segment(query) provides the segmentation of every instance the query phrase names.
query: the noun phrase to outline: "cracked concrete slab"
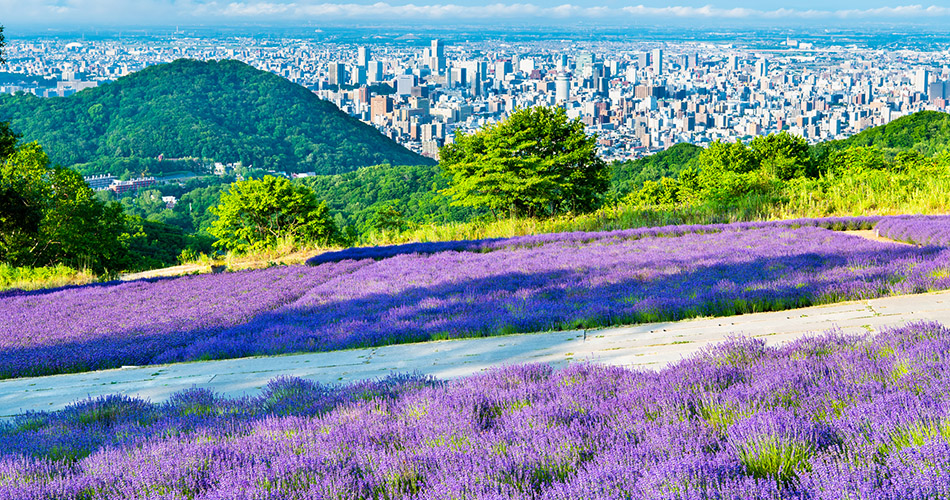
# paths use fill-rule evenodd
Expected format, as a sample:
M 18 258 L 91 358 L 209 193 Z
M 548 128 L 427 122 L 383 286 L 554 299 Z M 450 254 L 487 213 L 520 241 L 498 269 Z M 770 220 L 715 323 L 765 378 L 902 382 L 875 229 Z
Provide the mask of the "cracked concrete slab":
M 82 398 L 116 393 L 162 401 L 178 391 L 195 386 L 208 388 L 230 397 L 257 394 L 268 381 L 279 376 L 303 377 L 323 383 L 348 382 L 403 372 L 418 372 L 444 379 L 461 377 L 502 365 L 535 362 L 544 362 L 559 367 L 578 362 L 591 362 L 631 367 L 660 368 L 684 358 L 711 344 L 722 341 L 732 335 L 756 335 L 772 345 L 835 328 L 847 333 L 877 332 L 886 327 L 899 326 L 916 321 L 939 321 L 950 325 L 950 291 L 925 294 L 891 297 L 790 310 L 725 317 L 645 324 L 586 331 L 553 332 L 431 342 L 339 351 L 122 368 L 102 371 L 0 381 L 0 419 L 29 411 L 56 410 Z

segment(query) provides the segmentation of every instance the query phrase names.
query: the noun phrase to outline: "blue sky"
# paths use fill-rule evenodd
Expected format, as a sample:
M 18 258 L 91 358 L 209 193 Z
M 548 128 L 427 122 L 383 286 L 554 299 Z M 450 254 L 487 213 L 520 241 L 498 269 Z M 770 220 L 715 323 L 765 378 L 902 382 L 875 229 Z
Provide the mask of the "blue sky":
M 518 23 L 522 22 L 593 23 L 625 24 L 663 22 L 717 24 L 825 24 L 846 26 L 858 23 L 950 23 L 950 1 L 917 3 L 913 1 L 850 0 L 829 2 L 815 0 L 742 2 L 735 0 L 671 0 L 667 3 L 609 0 L 567 0 L 563 1 L 519 0 L 411 0 L 136 0 L 0 0 L 0 23 L 12 28 L 17 25 L 125 25 L 130 26 L 183 24 L 288 23 L 303 24 L 314 23 L 367 22 L 450 24 L 472 22 Z

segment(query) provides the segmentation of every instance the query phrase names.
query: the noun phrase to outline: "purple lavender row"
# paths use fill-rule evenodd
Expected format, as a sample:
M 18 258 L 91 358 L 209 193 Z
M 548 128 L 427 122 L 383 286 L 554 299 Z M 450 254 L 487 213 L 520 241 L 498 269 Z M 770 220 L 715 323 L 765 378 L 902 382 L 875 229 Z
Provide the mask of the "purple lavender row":
M 221 345 L 232 349 L 215 355 L 238 356 L 248 352 L 279 352 L 283 350 L 321 350 L 510 333 L 582 328 L 785 309 L 821 303 L 950 288 L 950 250 L 898 246 L 813 227 L 772 227 L 713 233 L 690 233 L 677 238 L 606 239 L 585 243 L 564 240 L 532 248 L 516 247 L 485 253 L 447 251 L 429 255 L 399 255 L 362 268 L 345 277 L 315 287 L 298 300 L 231 329 L 186 353 L 190 358 Z
M 934 323 L 920 323 L 870 336 L 845 336 L 833 332 L 769 348 L 760 340 L 734 339 L 658 372 L 579 364 L 557 371 L 543 365 L 512 366 L 446 384 L 410 375 L 345 386 L 325 386 L 298 379 L 272 380 L 260 396 L 229 401 L 200 388 L 186 391 L 159 405 L 117 395 L 79 402 L 57 413 L 30 413 L 0 426 L 0 499 L 117 498 L 276 499 L 280 498 L 493 499 L 828 499 L 853 498 L 880 500 L 946 498 L 950 492 L 950 413 L 945 382 L 950 376 L 950 329 Z
M 350 259 L 354 260 L 369 259 L 379 260 L 405 254 L 430 254 L 445 251 L 457 251 L 484 252 L 511 248 L 539 246 L 544 244 L 558 242 L 589 243 L 600 240 L 621 239 L 636 239 L 658 237 L 671 237 L 694 233 L 706 233 L 775 227 L 818 227 L 837 230 L 869 229 L 885 217 L 879 216 L 805 218 L 785 220 L 725 224 L 685 225 L 673 225 L 610 231 L 548 233 L 508 238 L 496 238 L 439 242 L 421 242 L 396 245 L 365 247 L 354 247 L 338 251 L 327 252 L 314 256 L 306 262 L 311 265 L 316 265 Z
M 950 246 L 950 216 L 946 215 L 927 216 L 917 215 L 913 216 L 907 216 L 889 217 L 876 224 L 875 228 L 880 236 L 896 240 L 922 245 Z
M 0 297 L 0 378 L 30 376 L 184 360 L 175 353 L 184 347 L 216 335 L 234 325 L 247 322 L 264 312 L 295 301 L 316 285 L 368 264 L 349 261 L 327 266 L 285 266 L 259 270 L 218 274 L 185 276 L 179 278 L 114 282 Z

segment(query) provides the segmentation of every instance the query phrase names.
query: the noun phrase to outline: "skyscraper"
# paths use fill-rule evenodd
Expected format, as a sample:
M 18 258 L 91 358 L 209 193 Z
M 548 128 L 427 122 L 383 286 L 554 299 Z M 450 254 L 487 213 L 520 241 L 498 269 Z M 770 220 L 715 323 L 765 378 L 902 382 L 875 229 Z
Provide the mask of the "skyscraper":
M 367 78 L 370 83 L 376 83 L 382 81 L 384 76 L 383 71 L 383 66 L 381 61 L 370 61 L 368 65 Z
M 342 63 L 333 62 L 329 64 L 328 73 L 328 78 L 329 84 L 334 85 L 342 85 L 346 83 L 345 68 Z
M 655 75 L 663 75 L 663 54 L 662 49 L 658 48 L 652 51 L 652 65 L 653 71 Z
M 431 41 L 430 55 L 431 59 L 429 66 L 434 73 L 440 74 L 444 71 L 446 66 L 445 53 L 445 47 L 442 41 L 437 39 Z
M 364 46 L 358 47 L 357 62 L 357 66 L 364 68 L 366 68 L 368 64 L 370 57 L 370 52 L 368 48 Z
M 914 90 L 923 94 L 927 94 L 929 89 L 928 90 L 929 78 L 929 71 L 926 69 L 916 69 L 914 77 Z

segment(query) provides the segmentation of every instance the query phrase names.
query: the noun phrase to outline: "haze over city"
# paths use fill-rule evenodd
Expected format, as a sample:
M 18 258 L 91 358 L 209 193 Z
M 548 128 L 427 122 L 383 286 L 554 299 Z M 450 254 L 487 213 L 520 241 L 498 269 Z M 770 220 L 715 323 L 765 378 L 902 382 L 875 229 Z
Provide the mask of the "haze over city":
M 75 26 L 92 23 L 98 26 L 151 26 L 169 24 L 292 23 L 374 22 L 397 23 L 546 23 L 648 24 L 660 22 L 687 23 L 777 25 L 797 24 L 902 23 L 938 25 L 950 18 L 950 6 L 933 3 L 914 3 L 895 1 L 843 1 L 837 2 L 803 1 L 757 2 L 751 7 L 748 2 L 688 0 L 653 3 L 624 2 L 612 0 L 579 0 L 561 3 L 530 1 L 498 1 L 488 3 L 472 0 L 400 2 L 300 0 L 246 1 L 231 2 L 196 0 L 150 0 L 130 2 L 119 0 L 41 0 L 25 3 L 14 0 L 0 0 L 0 9 L 8 26 Z

